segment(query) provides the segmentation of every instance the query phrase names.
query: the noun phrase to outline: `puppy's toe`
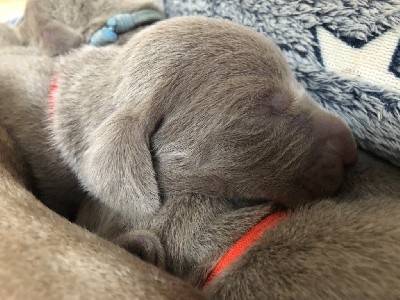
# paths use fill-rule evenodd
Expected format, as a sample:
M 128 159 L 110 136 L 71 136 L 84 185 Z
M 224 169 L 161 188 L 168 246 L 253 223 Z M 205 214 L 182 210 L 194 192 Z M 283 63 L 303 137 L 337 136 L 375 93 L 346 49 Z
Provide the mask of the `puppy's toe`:
M 136 256 L 147 262 L 157 266 L 165 270 L 165 254 L 164 249 L 158 237 L 154 234 L 148 231 L 130 231 L 132 232 L 125 233 L 117 237 L 114 242 Z

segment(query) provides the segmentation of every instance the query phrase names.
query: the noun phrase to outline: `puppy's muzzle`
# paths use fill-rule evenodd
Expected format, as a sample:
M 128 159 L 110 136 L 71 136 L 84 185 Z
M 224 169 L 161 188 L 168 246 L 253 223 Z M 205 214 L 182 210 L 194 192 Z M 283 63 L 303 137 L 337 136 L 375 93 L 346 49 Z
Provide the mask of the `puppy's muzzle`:
M 324 111 L 319 113 L 315 117 L 315 126 L 314 131 L 316 142 L 314 153 L 312 153 L 312 164 L 306 169 L 301 181 L 304 188 L 314 197 L 328 196 L 335 192 L 341 184 L 344 170 L 355 165 L 358 159 L 358 153 L 356 144 L 353 136 L 347 125 L 339 118 Z

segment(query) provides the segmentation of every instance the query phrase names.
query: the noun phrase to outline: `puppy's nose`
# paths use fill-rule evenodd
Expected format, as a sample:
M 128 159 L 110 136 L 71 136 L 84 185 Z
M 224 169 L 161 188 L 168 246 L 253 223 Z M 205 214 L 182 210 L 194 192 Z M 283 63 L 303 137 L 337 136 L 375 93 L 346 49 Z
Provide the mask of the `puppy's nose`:
M 357 163 L 358 159 L 358 153 L 356 143 L 352 134 L 348 126 L 338 117 L 328 113 L 323 112 L 316 116 L 316 128 L 317 138 L 325 143 L 325 151 L 335 154 L 342 160 L 343 167 L 349 167 L 353 166 Z
M 358 156 L 356 144 L 352 134 L 347 125 L 339 118 L 323 110 L 315 111 L 314 120 L 315 147 L 312 154 L 313 159 L 310 160 L 310 164 L 301 177 L 301 185 L 308 196 L 304 198 L 310 200 L 324 196 L 328 196 L 337 191 L 343 179 L 343 171 L 357 162 Z

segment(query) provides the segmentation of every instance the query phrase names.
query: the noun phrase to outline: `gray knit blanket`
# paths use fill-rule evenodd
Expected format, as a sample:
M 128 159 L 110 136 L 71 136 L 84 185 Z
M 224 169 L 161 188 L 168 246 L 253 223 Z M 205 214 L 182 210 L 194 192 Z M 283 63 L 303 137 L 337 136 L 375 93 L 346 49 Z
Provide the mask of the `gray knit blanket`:
M 185 0 L 164 0 L 167 16 L 190 15 L 201 15 L 228 19 L 253 28 L 274 40 L 283 51 L 297 78 L 307 89 L 316 101 L 330 111 L 342 116 L 353 130 L 359 146 L 400 166 L 400 0 Z

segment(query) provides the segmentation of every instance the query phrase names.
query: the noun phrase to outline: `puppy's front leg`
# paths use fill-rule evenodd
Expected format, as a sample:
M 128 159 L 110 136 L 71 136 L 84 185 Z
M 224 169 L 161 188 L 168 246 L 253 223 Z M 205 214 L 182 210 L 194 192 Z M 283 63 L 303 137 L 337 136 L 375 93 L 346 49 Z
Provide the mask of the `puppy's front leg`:
M 80 207 L 76 220 L 77 224 L 98 235 L 120 246 L 129 252 L 139 257 L 143 260 L 159 267 L 165 269 L 166 265 L 165 255 L 165 251 L 158 236 L 153 232 L 149 230 L 140 230 L 132 229 L 131 227 L 122 216 L 99 201 L 91 198 L 87 198 Z
M 148 225 L 145 230 L 138 230 L 127 223 L 122 215 L 96 199 L 88 198 L 81 207 L 76 220 L 77 224 L 98 235 L 124 248 L 129 252 L 152 264 L 162 268 L 168 267 L 169 271 L 182 278 L 188 276 L 193 267 L 202 261 L 203 257 L 208 255 L 210 248 L 209 243 L 199 243 L 198 239 L 199 235 L 203 236 L 204 232 L 221 212 L 234 209 L 229 201 L 214 199 L 199 195 L 172 195 L 166 197 L 166 201 L 157 214 Z

